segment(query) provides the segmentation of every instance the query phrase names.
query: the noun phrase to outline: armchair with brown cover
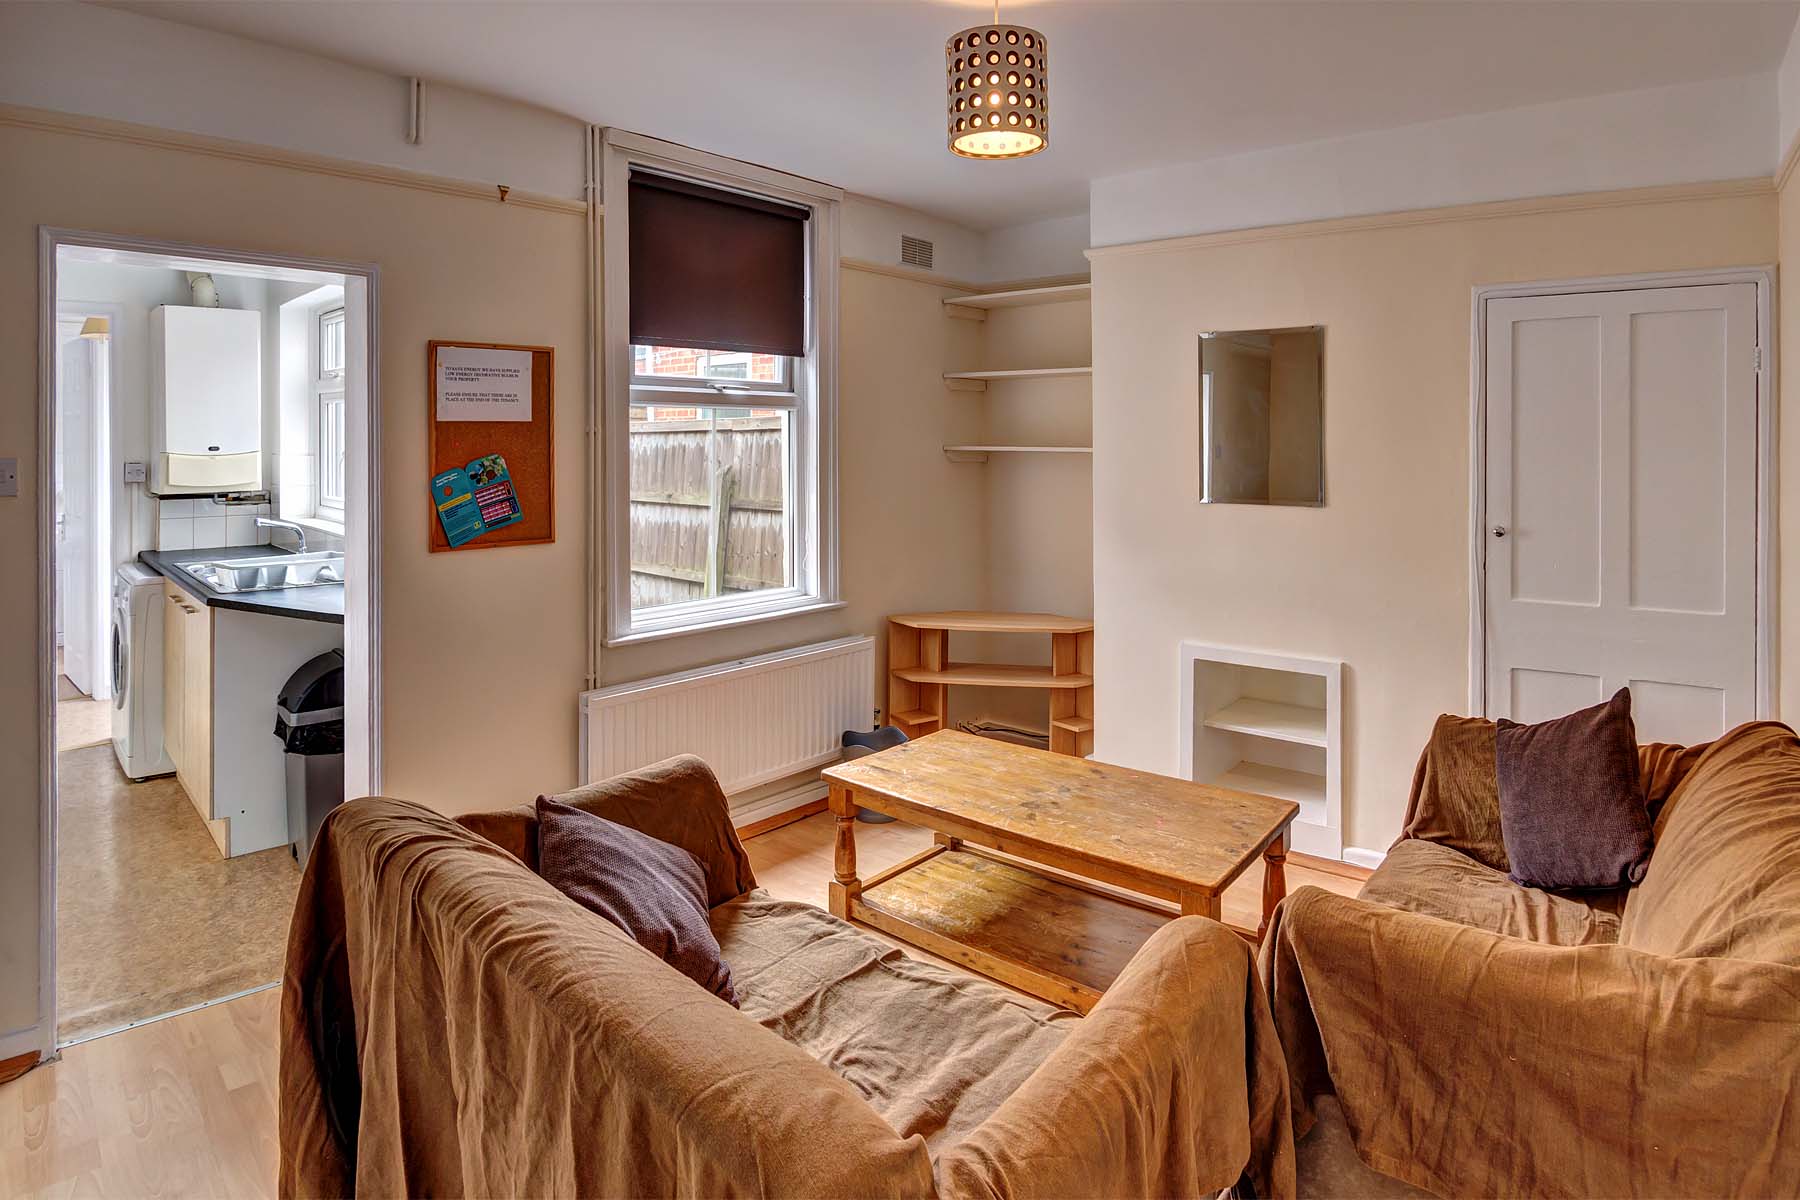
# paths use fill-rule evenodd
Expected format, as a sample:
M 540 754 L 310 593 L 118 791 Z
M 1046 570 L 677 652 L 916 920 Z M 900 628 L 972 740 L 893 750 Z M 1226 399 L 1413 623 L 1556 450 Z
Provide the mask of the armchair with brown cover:
M 1404 832 L 1356 900 L 1302 887 L 1278 909 L 1259 960 L 1290 1069 L 1297 1135 L 1311 1127 L 1319 1097 L 1335 1093 L 1359 1156 L 1376 1170 L 1447 1196 L 1793 1195 L 1800 1191 L 1800 738 L 1780 723 L 1747 723 L 1706 746 L 1641 746 L 1642 784 L 1656 843 L 1647 875 L 1637 887 L 1602 893 L 1551 893 L 1512 884 L 1500 831 L 1491 721 L 1441 717 L 1415 775 Z

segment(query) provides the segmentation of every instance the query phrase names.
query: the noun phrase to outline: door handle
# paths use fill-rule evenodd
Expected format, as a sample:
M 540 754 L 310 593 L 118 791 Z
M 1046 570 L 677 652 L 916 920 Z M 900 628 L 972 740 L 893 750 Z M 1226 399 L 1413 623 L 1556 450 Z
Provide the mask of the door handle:
M 1503 538 L 1507 536 L 1508 530 L 1503 526 L 1496 525 L 1492 529 L 1492 535 L 1496 538 Z

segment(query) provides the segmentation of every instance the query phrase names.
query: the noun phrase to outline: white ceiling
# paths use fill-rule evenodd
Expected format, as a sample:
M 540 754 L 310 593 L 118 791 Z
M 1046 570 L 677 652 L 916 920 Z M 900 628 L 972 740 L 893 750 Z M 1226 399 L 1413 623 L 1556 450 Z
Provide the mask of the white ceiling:
M 1051 49 L 1052 144 L 1048 152 L 1020 161 L 976 162 L 954 158 L 943 146 L 942 41 L 959 27 L 987 20 L 991 6 L 978 0 L 600 3 L 482 2 L 321 4 L 298 0 L 227 4 L 172 0 L 119 6 L 378 68 L 510 96 L 581 117 L 792 171 L 984 229 L 1085 210 L 1089 180 L 1128 171 L 1478 112 L 1654 86 L 1773 72 L 1779 64 L 1800 3 L 1717 0 L 1494 2 L 1490 0 L 1336 0 L 1332 2 L 1148 3 L 1047 0 L 1002 4 L 1002 18 L 1042 29 Z

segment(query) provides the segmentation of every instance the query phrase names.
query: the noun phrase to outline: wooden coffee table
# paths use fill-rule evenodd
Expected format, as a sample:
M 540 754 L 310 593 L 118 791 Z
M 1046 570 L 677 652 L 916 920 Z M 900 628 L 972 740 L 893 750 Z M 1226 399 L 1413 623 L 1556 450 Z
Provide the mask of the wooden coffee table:
M 829 887 L 829 910 L 1037 996 L 1086 1013 L 1146 939 L 1174 916 L 1192 914 L 1221 919 L 1221 894 L 1260 856 L 1266 863 L 1260 929 L 1238 931 L 1259 940 L 1275 906 L 1284 897 L 1288 830 L 1300 807 L 1291 801 L 1194 783 L 945 730 L 874 755 L 825 770 L 835 822 L 835 875 Z M 934 830 L 936 845 L 866 880 L 857 877 L 854 814 L 860 805 Z

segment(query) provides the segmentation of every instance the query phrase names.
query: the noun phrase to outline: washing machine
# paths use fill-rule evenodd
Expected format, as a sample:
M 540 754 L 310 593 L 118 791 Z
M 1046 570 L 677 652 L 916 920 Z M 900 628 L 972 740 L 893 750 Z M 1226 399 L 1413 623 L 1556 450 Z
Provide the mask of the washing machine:
M 173 773 L 175 767 L 164 746 L 163 715 L 163 577 L 136 563 L 122 565 L 115 574 L 112 608 L 112 659 L 114 706 L 112 722 L 114 752 L 125 774 L 135 780 Z

